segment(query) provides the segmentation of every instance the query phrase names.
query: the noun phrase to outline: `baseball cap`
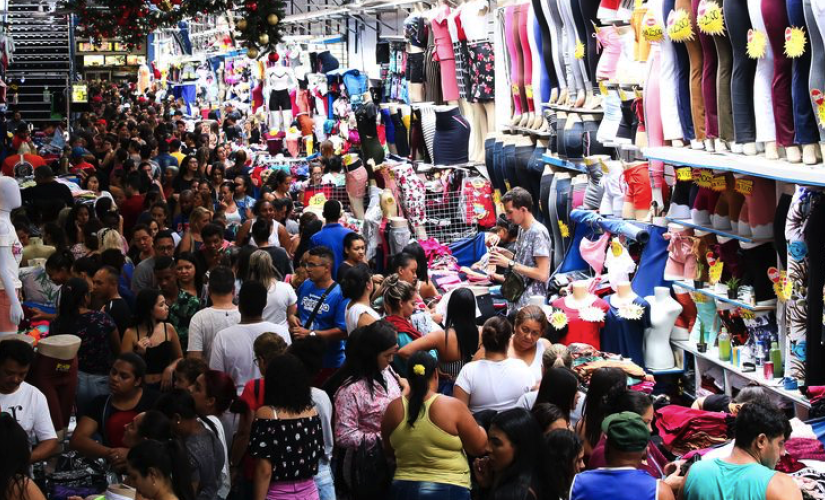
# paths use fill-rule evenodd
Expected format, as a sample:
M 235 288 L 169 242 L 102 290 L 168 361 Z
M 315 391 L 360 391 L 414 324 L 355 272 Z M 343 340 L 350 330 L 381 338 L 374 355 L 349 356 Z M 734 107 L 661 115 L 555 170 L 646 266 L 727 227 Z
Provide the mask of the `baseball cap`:
M 607 436 L 608 445 L 620 451 L 631 452 L 637 452 L 646 449 L 650 436 L 650 431 L 640 415 L 635 413 L 626 411 L 610 415 L 604 419 L 601 429 Z
M 73 158 L 77 158 L 85 156 L 91 153 L 82 147 L 74 147 L 72 150 L 71 155 Z

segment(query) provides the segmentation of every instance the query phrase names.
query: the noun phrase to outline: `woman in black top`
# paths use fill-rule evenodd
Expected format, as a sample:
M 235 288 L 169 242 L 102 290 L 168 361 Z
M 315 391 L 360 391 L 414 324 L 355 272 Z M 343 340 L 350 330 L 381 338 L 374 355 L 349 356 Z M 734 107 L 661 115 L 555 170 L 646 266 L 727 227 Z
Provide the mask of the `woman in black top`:
M 336 281 L 340 283 L 348 270 L 354 267 L 366 267 L 367 271 L 369 268 L 365 261 L 365 257 L 366 243 L 364 237 L 357 233 L 351 232 L 344 237 L 344 260 L 339 266 Z
M 318 491 L 313 480 L 318 471 L 318 463 L 324 453 L 321 421 L 313 406 L 309 377 L 302 362 L 292 354 L 286 354 L 276 357 L 267 363 L 264 405 L 258 409 L 253 423 L 249 447 L 250 453 L 255 459 L 254 499 L 305 498 L 319 499 Z
M 136 301 L 136 305 L 134 326 L 128 329 L 123 339 L 122 350 L 126 352 L 135 352 L 143 357 L 147 365 L 146 382 L 153 385 L 163 382 L 163 387 L 171 387 L 174 362 L 183 357 L 179 337 L 174 327 L 167 323 L 169 308 L 162 293 L 155 289 L 144 289 L 139 292 Z

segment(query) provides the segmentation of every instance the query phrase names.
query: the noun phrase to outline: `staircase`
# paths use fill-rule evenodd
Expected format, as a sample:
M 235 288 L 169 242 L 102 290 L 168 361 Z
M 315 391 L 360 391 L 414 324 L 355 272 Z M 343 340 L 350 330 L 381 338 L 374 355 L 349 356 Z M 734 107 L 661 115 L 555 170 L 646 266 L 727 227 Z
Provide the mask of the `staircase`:
M 7 86 L 7 99 L 10 110 L 20 111 L 24 120 L 38 127 L 49 121 L 62 119 L 66 116 L 73 70 L 72 50 L 73 38 L 68 16 L 65 12 L 49 14 L 50 8 L 55 6 L 55 0 L 7 0 L 9 31 L 14 41 L 15 47 L 5 80 Z M 61 9 L 62 3 L 57 1 L 57 7 Z M 17 104 L 13 103 L 16 92 Z

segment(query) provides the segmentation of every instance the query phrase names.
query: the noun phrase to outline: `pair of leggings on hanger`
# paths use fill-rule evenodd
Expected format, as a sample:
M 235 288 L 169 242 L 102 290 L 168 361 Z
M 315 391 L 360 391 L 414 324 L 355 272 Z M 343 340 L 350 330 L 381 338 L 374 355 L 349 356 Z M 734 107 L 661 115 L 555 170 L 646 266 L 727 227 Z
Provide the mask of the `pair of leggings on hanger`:
M 517 115 L 533 111 L 535 107 L 532 98 L 532 55 L 527 34 L 528 14 L 529 4 L 521 4 L 519 5 L 512 5 L 505 8 L 505 39 L 510 62 L 509 70 L 513 103 Z

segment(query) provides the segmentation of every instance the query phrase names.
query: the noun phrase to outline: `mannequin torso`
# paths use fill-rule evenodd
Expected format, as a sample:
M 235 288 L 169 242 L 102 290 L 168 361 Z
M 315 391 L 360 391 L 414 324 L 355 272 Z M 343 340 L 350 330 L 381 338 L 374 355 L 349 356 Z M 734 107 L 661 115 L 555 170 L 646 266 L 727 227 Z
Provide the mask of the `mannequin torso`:
M 671 333 L 678 317 L 684 309 L 676 300 L 671 297 L 670 289 L 666 287 L 655 287 L 654 295 L 645 298 L 651 305 L 651 326 L 645 330 L 645 364 L 647 368 L 660 370 L 673 368 L 675 365 L 672 351 L 669 344 Z

